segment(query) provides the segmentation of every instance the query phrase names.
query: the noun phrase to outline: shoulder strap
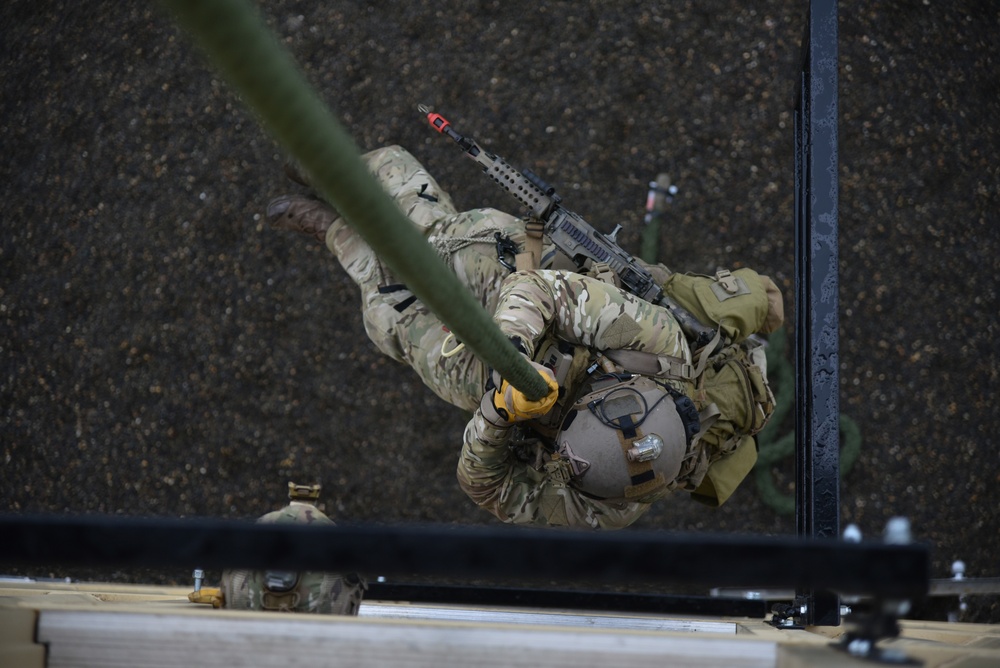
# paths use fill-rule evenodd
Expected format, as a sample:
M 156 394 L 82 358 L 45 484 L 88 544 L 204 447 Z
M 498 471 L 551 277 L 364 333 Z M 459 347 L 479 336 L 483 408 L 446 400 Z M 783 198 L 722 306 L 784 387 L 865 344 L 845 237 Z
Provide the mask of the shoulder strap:
M 692 380 L 696 377 L 693 366 L 681 358 L 665 355 L 657 355 L 649 352 L 621 349 L 604 351 L 604 355 L 629 372 L 638 373 L 646 376 L 661 377 L 673 379 Z
M 518 271 L 523 271 L 537 269 L 539 268 L 542 254 L 542 245 L 544 226 L 542 222 L 537 220 L 527 220 L 525 224 L 526 238 L 522 252 L 515 255 L 515 266 Z

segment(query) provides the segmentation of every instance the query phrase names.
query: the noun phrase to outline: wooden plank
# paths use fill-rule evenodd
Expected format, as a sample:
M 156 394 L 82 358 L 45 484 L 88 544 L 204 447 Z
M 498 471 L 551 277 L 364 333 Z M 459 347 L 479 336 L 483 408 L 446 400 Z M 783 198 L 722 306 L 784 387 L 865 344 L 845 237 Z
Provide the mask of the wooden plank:
M 775 666 L 777 646 L 773 642 L 707 634 L 692 635 L 652 632 L 418 620 L 366 620 L 362 618 L 304 616 L 252 613 L 207 616 L 119 613 L 115 612 L 46 610 L 40 613 L 38 638 L 49 645 L 49 666 L 189 666 L 194 659 L 201 666 L 249 665 L 287 668 L 290 662 L 302 665 L 347 666 L 495 666 L 528 665 L 547 667 L 582 668 L 587 666 L 646 667 L 650 665 L 693 666 Z
M 782 666 L 865 665 L 830 646 L 845 628 L 776 629 L 759 620 L 667 618 L 651 614 L 500 608 L 365 601 L 359 618 L 258 613 L 214 609 L 186 601 L 188 588 L 80 583 L 6 583 L 0 583 L 0 666 L 95 665 L 234 665 L 287 666 L 288 662 L 311 661 L 319 665 L 499 665 L 523 663 L 542 666 L 673 665 L 778 665 Z M 901 638 L 879 643 L 932 666 L 1000 665 L 1000 625 L 953 624 L 903 619 Z M 40 642 L 51 643 L 48 665 L 44 645 L 35 642 L 36 618 Z
M 520 607 L 516 608 L 441 604 L 417 604 L 372 600 L 367 597 L 360 607 L 360 616 L 366 618 L 427 619 L 441 621 L 467 621 L 477 623 L 504 623 L 636 630 L 735 634 L 737 621 L 717 618 L 705 619 L 672 618 L 650 613 L 574 611 Z M 192 604 L 187 600 L 188 588 L 150 587 L 93 583 L 48 583 L 33 585 L 0 583 L 0 598 L 8 604 L 43 610 L 99 607 L 119 612 L 189 614 L 200 615 L 210 611 L 217 616 L 228 611 L 212 611 L 208 606 Z
M 731 621 L 672 619 L 651 615 L 608 614 L 542 611 L 525 609 L 478 609 L 465 606 L 436 606 L 374 603 L 364 602 L 359 611 L 360 618 L 397 619 L 417 619 L 441 621 L 460 621 L 487 624 L 523 624 L 541 626 L 572 626 L 586 628 L 678 632 L 693 633 L 736 634 L 736 623 Z
M 0 608 L 0 666 L 7 668 L 44 668 L 46 656 L 45 647 L 35 642 L 35 632 L 38 613 L 34 610 L 21 608 Z

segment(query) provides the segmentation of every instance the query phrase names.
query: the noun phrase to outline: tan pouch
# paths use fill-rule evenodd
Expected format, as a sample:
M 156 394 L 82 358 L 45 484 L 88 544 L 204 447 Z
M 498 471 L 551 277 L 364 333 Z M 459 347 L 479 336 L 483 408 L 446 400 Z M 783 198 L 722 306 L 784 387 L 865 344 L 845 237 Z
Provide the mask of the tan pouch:
M 721 505 L 733 492 L 754 466 L 757 456 L 756 445 L 752 436 L 765 427 L 774 409 L 774 396 L 761 371 L 740 346 L 730 346 L 722 351 L 700 378 L 692 397 L 699 411 L 713 405 L 720 414 L 699 439 L 709 465 L 708 469 L 692 495 L 696 500 L 716 506 Z
M 753 468 L 757 459 L 757 451 L 754 439 L 750 436 L 745 436 L 741 440 L 737 448 L 729 455 L 713 463 L 710 467 L 698 488 L 691 494 L 693 499 L 711 506 L 717 507 L 725 503 Z
M 672 274 L 663 286 L 665 292 L 676 302 L 695 316 L 700 322 L 721 327 L 723 335 L 729 343 L 738 343 L 756 332 L 763 331 L 769 322 L 768 317 L 770 312 L 769 285 L 777 288 L 769 278 L 766 284 L 758 273 L 748 267 L 731 272 L 722 269 L 713 277 L 690 274 Z

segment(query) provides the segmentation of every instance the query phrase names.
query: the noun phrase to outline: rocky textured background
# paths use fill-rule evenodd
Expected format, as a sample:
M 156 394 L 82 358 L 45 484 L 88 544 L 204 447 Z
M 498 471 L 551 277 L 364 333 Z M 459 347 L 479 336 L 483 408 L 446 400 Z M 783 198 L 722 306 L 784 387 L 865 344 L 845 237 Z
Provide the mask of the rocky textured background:
M 337 263 L 315 241 L 268 229 L 261 214 L 268 200 L 292 187 L 281 175 L 282 153 L 188 39 L 154 3 L 131 0 L 68 2 L 14 0 L 0 4 L 0 177 L 4 222 L 0 236 L 0 380 L 3 511 L 251 518 L 283 502 L 285 481 L 323 482 L 328 513 L 345 521 L 490 523 L 492 519 L 463 498 L 453 476 L 465 416 L 436 399 L 407 370 L 379 356 L 363 335 L 357 292 Z M 267 20 L 363 150 L 398 142 L 416 154 L 462 207 L 511 205 L 456 149 L 425 126 L 415 107 L 427 103 L 520 167 L 530 167 L 559 188 L 567 205 L 604 230 L 623 222 L 623 245 L 636 251 L 647 181 L 665 170 L 681 189 L 669 213 L 660 255 L 674 269 L 702 272 L 747 264 L 775 277 L 793 308 L 792 109 L 805 17 L 805 2 L 499 2 L 320 3 L 288 0 L 261 3 Z M 863 432 L 862 453 L 842 485 L 841 518 L 876 537 L 893 514 L 910 517 L 916 537 L 933 545 L 933 575 L 947 578 L 952 559 L 964 559 L 970 576 L 1000 576 L 1000 461 L 997 410 L 998 137 L 997 10 L 982 2 L 922 3 L 841 2 L 840 23 L 841 403 Z M 794 520 L 763 505 L 751 480 L 719 511 L 677 497 L 662 504 L 638 523 L 645 529 L 794 533 Z M 974 599 L 969 619 L 1000 621 L 997 597 Z M 793 466 L 790 459 L 770 472 L 787 492 Z

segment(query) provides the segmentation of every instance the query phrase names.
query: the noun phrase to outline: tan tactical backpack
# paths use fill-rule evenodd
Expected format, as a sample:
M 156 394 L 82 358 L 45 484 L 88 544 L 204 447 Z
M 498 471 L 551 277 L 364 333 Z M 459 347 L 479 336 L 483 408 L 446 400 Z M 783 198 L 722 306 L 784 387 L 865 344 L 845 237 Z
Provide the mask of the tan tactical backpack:
M 713 277 L 673 273 L 663 285 L 665 292 L 702 322 L 718 327 L 725 345 L 719 351 L 705 350 L 699 361 L 692 398 L 703 418 L 701 441 L 704 447 L 688 479 L 697 487 L 691 491 L 694 499 L 717 506 L 725 502 L 753 467 L 757 457 L 754 435 L 764 428 L 774 409 L 774 396 L 767 382 L 763 347 L 753 334 L 774 332 L 783 322 L 783 305 L 780 291 L 770 279 L 744 267 L 734 272 L 721 270 Z

